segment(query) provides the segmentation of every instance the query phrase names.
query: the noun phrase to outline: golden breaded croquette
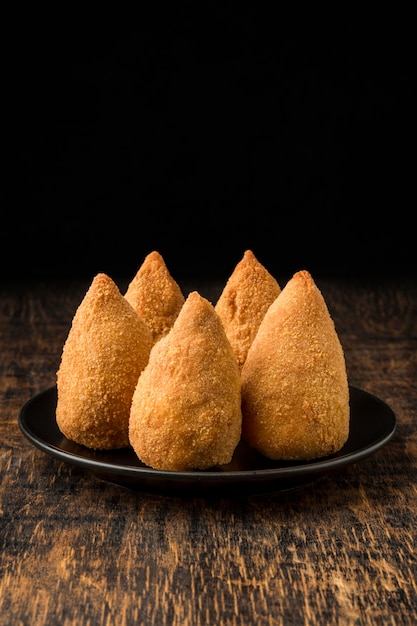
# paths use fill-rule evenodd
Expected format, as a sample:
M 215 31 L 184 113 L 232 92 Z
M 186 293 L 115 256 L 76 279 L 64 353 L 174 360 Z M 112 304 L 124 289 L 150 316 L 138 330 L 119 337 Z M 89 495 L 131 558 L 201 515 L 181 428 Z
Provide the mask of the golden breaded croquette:
M 162 337 L 169 331 L 178 315 L 185 300 L 181 289 L 168 270 L 163 258 L 158 251 L 151 251 L 146 257 L 128 286 L 125 297 L 149 327 L 152 334 L 154 343 Z
M 348 439 L 350 414 L 349 391 L 344 352 L 323 296 L 308 271 L 303 270 L 294 274 L 265 314 L 242 369 L 242 437 L 253 447 L 271 459 L 292 460 L 310 460 L 337 452 Z
M 113 280 L 103 272 L 95 276 L 73 318 L 71 327 L 63 348 L 60 365 L 57 374 L 57 398 L 56 417 L 58 427 L 67 438 L 92 449 L 109 449 L 129 446 L 128 428 L 131 400 L 140 373 L 147 363 L 152 345 L 152 336 L 148 327 L 122 295 Z
M 148 363 L 139 378 L 133 395 L 129 426 L 130 442 L 140 460 L 154 469 L 180 471 L 196 469 L 205 469 L 230 462 L 241 435 L 241 414 L 240 371 L 234 354 L 219 318 L 210 302 L 195 291 L 189 294 L 170 332 L 153 346 Z
M 240 368 L 242 367 L 260 324 L 267 310 L 281 291 L 279 283 L 257 259 L 251 250 L 246 250 L 241 260 L 236 266 L 229 278 L 216 304 L 215 309 L 221 320 L 236 356 Z

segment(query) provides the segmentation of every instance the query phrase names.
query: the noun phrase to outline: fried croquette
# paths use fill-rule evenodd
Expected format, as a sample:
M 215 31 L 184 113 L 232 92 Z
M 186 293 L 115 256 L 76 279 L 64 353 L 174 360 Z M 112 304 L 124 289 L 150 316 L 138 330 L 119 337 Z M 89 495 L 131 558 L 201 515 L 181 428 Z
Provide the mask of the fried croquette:
M 236 356 L 240 368 L 242 367 L 260 324 L 268 308 L 279 294 L 281 290 L 279 283 L 257 259 L 251 250 L 246 250 L 241 260 L 236 266 L 229 278 L 216 304 L 215 309 L 221 320 Z
M 290 460 L 310 460 L 337 452 L 345 443 L 349 434 L 349 391 L 344 352 L 323 296 L 308 271 L 303 270 L 294 274 L 268 309 L 251 346 L 241 372 L 242 384 L 242 438 L 253 447 L 271 459 Z
M 172 326 L 180 311 L 185 299 L 181 289 L 170 273 L 162 256 L 158 251 L 152 251 L 145 258 L 134 277 L 128 286 L 125 297 L 150 329 L 153 337 L 153 343 L 165 336 Z
M 241 412 L 240 371 L 234 354 L 219 318 L 212 304 L 194 290 L 188 296 L 170 332 L 153 346 L 147 365 L 139 377 L 132 401 L 129 426 L 130 443 L 141 461 L 155 469 L 180 471 L 198 469 L 205 469 L 230 462 L 241 435 Z
M 56 417 L 58 427 L 67 438 L 92 449 L 111 449 L 129 446 L 128 426 L 132 396 L 140 373 L 147 363 L 152 345 L 152 336 L 149 328 L 123 296 L 111 278 L 103 273 L 95 276 L 73 318 L 71 327 L 63 348 L 60 365 L 57 374 L 57 398 Z

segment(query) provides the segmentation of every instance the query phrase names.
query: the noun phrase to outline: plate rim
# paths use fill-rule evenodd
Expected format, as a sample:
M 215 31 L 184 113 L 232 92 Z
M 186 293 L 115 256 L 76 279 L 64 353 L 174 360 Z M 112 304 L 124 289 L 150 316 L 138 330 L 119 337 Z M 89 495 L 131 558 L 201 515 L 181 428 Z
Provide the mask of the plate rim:
M 160 470 L 145 466 L 138 466 L 94 460 L 60 448 L 44 439 L 29 426 L 27 416 L 34 404 L 45 401 L 45 397 L 57 392 L 56 384 L 46 388 L 27 400 L 21 408 L 18 415 L 18 424 L 24 436 L 35 446 L 47 454 L 67 463 L 80 467 L 94 474 L 104 476 L 107 481 L 113 482 L 121 474 L 126 478 L 136 478 L 138 482 L 142 479 L 171 483 L 175 481 L 183 481 L 190 484 L 194 483 L 201 486 L 202 483 L 225 482 L 236 484 L 241 482 L 258 480 L 275 481 L 306 477 L 341 468 L 347 465 L 355 463 L 371 455 L 388 443 L 396 431 L 397 423 L 395 413 L 388 404 L 377 396 L 353 385 L 349 385 L 349 393 L 357 393 L 380 405 L 390 419 L 383 432 L 371 443 L 357 450 L 343 454 L 343 448 L 334 455 L 285 467 L 251 469 L 247 470 L 238 469 L 234 470 L 221 469 L 173 471 L 169 470 Z M 125 484 L 124 480 L 117 484 Z

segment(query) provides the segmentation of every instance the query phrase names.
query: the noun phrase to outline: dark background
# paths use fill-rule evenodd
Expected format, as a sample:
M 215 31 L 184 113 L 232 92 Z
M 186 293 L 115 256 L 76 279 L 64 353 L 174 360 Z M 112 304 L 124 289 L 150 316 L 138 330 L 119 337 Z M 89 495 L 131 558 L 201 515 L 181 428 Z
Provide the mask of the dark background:
M 415 86 L 414 43 L 403 24 L 343 29 L 335 22 L 320 33 L 291 30 L 259 10 L 209 2 L 205 16 L 195 14 L 192 3 L 178 3 L 173 12 L 145 16 L 111 27 L 66 28 L 62 18 L 47 26 L 17 32 L 12 56 L 16 61 L 12 96 L 13 175 L 8 180 L 13 197 L 3 231 L 0 278 L 14 280 L 80 276 L 90 279 L 99 271 L 132 278 L 148 252 L 158 249 L 175 279 L 227 277 L 249 247 L 273 275 L 286 277 L 305 267 L 316 277 L 415 274 L 414 190 L 415 162 L 414 115 L 411 94 Z

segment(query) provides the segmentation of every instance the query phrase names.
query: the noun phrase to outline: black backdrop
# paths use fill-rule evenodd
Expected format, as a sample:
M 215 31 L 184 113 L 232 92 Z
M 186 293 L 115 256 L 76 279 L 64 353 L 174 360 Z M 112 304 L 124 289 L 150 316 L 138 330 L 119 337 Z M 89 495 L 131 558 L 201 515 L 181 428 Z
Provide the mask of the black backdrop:
M 2 279 L 82 276 L 90 279 L 101 270 L 113 276 L 132 277 L 148 252 L 158 249 L 175 279 L 227 277 L 248 247 L 274 275 L 288 277 L 298 269 L 307 268 L 316 276 L 400 275 L 414 273 L 415 257 L 412 222 L 414 211 L 415 142 L 412 133 L 415 111 L 411 102 L 415 79 L 412 42 L 403 29 L 355 29 L 342 33 L 335 24 L 323 35 L 276 31 L 276 21 L 260 12 L 220 3 L 201 19 L 193 14 L 192 3 L 179 3 L 170 15 L 142 19 L 127 28 L 65 30 L 61 22 L 15 35 L 14 50 L 16 60 L 12 123 L 14 176 L 9 179 L 13 201 L 2 210 L 7 216 L 0 261 Z

